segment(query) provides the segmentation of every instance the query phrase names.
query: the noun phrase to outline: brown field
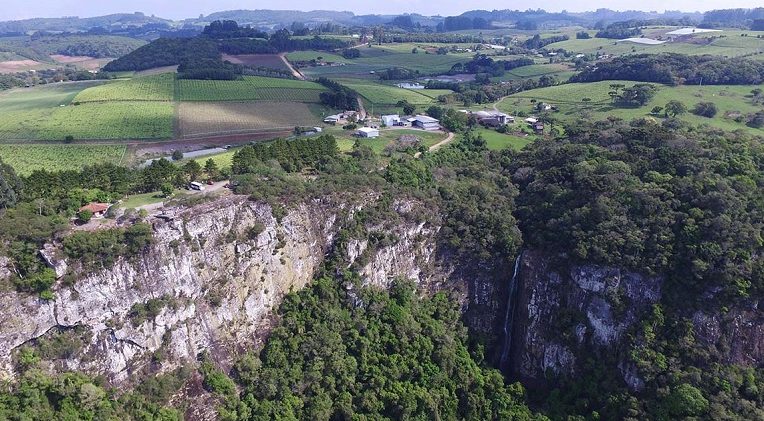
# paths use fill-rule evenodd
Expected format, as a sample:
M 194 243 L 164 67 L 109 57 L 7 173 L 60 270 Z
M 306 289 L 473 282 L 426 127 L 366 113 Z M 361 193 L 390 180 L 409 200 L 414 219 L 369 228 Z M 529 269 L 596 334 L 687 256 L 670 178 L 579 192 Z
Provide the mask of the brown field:
M 319 119 L 312 113 L 307 105 L 299 103 L 269 102 L 257 101 L 259 102 L 182 102 L 178 104 L 177 113 L 177 122 L 178 134 L 182 138 L 220 134 L 253 133 L 266 130 L 274 130 L 278 129 L 287 130 L 299 126 L 319 124 Z
M 45 64 L 37 61 L 26 59 L 28 60 L 22 60 L 8 61 L 0 62 L 0 73 L 8 73 L 25 71 L 30 70 L 37 70 L 41 68 L 45 67 Z
M 86 56 L 76 56 L 54 55 L 50 55 L 51 59 L 58 63 L 65 64 L 72 64 L 82 69 L 89 70 L 97 70 L 113 59 L 106 58 L 97 58 Z
M 273 54 L 258 54 L 236 55 L 229 55 L 223 54 L 223 60 L 228 61 L 235 64 L 239 64 L 254 67 L 263 67 L 287 71 L 290 70 L 279 55 Z

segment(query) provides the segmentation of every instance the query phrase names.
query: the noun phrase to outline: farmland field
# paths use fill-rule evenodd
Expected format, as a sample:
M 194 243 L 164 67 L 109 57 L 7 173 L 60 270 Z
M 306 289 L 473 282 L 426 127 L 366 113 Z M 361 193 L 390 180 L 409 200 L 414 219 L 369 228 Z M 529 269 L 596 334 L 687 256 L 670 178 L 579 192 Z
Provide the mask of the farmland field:
M 273 54 L 256 54 L 234 55 L 230 55 L 224 54 L 222 58 L 226 61 L 236 64 L 240 64 L 255 67 L 261 67 L 274 69 L 288 71 L 289 69 L 279 55 Z
M 58 145 L 0 144 L 0 157 L 6 163 L 10 165 L 21 175 L 29 175 L 32 171 L 44 169 L 49 171 L 68 170 L 77 170 L 84 166 L 99 163 L 106 163 L 121 164 L 126 151 L 126 146 L 122 145 Z
M 175 91 L 176 100 L 183 101 L 236 101 L 259 100 L 284 100 L 289 101 L 299 97 L 301 101 L 310 102 L 318 101 L 318 93 L 326 89 L 317 83 L 295 80 L 248 76 L 241 80 L 234 81 L 176 80 Z M 283 96 L 278 92 L 280 88 L 284 89 Z M 315 91 L 313 92 L 294 92 L 296 91 Z
M 77 139 L 141 139 L 168 138 L 172 137 L 173 117 L 173 105 L 168 102 L 114 102 L 105 104 L 97 103 L 89 103 L 49 109 L 40 109 L 3 113 L 0 117 L 0 140 L 61 140 L 70 135 Z
M 58 107 L 60 105 L 68 105 L 84 89 L 102 84 L 102 81 L 89 81 L 87 82 L 61 83 L 37 86 L 32 88 L 19 88 L 0 93 L 0 109 L 5 113 L 15 111 L 33 110 L 38 109 Z M 4 118 L 0 113 L 0 122 Z
M 174 74 L 162 74 L 154 76 L 138 77 L 127 80 L 118 81 L 91 88 L 86 89 L 78 94 L 74 99 L 75 102 L 124 101 L 172 101 L 174 93 Z
M 178 126 L 180 133 L 183 137 L 194 136 L 217 133 L 243 133 L 259 131 L 270 129 L 291 129 L 298 125 L 313 125 L 319 122 L 318 118 L 312 113 L 308 105 L 300 103 L 276 102 L 232 102 L 183 102 L 178 105 Z
M 287 57 L 290 62 L 306 61 L 317 60 L 320 56 L 324 62 L 347 63 L 351 62 L 351 60 L 346 59 L 340 55 L 334 54 L 328 52 L 318 51 L 299 51 L 295 52 L 287 53 Z
M 544 101 L 559 106 L 561 112 L 554 114 L 561 120 L 573 121 L 582 118 L 601 120 L 610 115 L 628 120 L 648 116 L 651 109 L 656 106 L 664 106 L 669 100 L 679 100 L 691 109 L 696 103 L 706 101 L 715 103 L 719 111 L 714 118 L 699 117 L 688 112 L 678 118 L 695 125 L 705 124 L 727 130 L 743 129 L 757 134 L 763 134 L 764 130 L 751 128 L 744 124 L 725 117 L 726 113 L 737 112 L 745 114 L 760 111 L 762 107 L 752 104 L 748 96 L 755 86 L 709 85 L 701 87 L 697 86 L 670 86 L 656 85 L 659 89 L 654 98 L 643 107 L 631 108 L 618 108 L 611 104 L 609 94 L 611 84 L 620 83 L 630 87 L 636 82 L 624 81 L 606 81 L 584 84 L 566 84 L 522 92 L 508 97 L 498 105 L 500 109 L 512 115 L 520 111 L 531 112 L 532 106 L 531 100 Z M 591 98 L 589 103 L 582 102 L 582 98 Z
M 572 39 L 548 45 L 546 48 L 550 50 L 562 49 L 575 53 L 592 54 L 596 53 L 616 55 L 639 53 L 649 53 L 656 54 L 664 52 L 671 52 L 694 55 L 706 54 L 736 57 L 764 52 L 764 41 L 751 36 L 744 37 L 740 35 L 750 31 L 724 31 L 720 33 L 703 33 L 690 37 L 689 41 L 670 42 L 658 45 L 647 45 L 602 38 L 580 39 Z M 646 31 L 646 37 L 653 36 L 657 37 L 676 28 L 665 27 Z
M 390 105 L 395 104 L 401 100 L 405 100 L 412 104 L 421 105 L 429 105 L 436 101 L 429 96 L 424 94 L 417 90 L 412 90 L 404 89 L 393 86 L 380 84 L 376 83 L 347 80 L 343 80 L 342 83 L 357 92 L 372 104 L 377 105 Z

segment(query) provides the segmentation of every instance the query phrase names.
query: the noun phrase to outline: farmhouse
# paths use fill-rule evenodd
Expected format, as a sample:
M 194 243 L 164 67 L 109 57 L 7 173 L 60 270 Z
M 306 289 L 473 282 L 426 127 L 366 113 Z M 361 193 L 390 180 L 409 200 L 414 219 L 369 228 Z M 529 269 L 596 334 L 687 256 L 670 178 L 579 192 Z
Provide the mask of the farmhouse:
M 429 131 L 435 131 L 440 130 L 439 120 L 433 118 L 428 116 L 420 115 L 416 115 L 418 116 L 414 117 L 413 125 L 424 130 Z
M 91 212 L 94 218 L 103 218 L 108 210 L 112 205 L 105 203 L 92 202 L 80 208 L 79 212 L 87 211 Z
M 379 137 L 380 134 L 378 129 L 367 127 L 363 127 L 358 130 L 357 134 L 359 137 L 370 138 L 375 138 Z
M 401 119 L 399 115 L 395 114 L 396 115 L 382 115 L 381 118 L 382 123 L 386 126 L 389 127 L 397 126 L 401 124 Z

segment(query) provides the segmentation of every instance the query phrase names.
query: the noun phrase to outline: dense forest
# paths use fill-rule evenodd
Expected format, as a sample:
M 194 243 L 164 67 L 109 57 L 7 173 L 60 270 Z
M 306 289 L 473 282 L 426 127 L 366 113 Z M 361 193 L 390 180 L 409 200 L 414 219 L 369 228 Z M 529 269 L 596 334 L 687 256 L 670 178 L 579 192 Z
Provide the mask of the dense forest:
M 741 85 L 756 85 L 764 82 L 764 62 L 740 58 L 726 58 L 708 55 L 700 56 L 694 56 L 672 53 L 655 54 L 640 54 L 614 58 L 610 61 L 599 63 L 584 70 L 570 79 L 571 82 L 592 82 L 606 80 L 627 80 L 659 83 L 672 85 L 683 84 L 697 84 L 718 85 L 722 84 Z

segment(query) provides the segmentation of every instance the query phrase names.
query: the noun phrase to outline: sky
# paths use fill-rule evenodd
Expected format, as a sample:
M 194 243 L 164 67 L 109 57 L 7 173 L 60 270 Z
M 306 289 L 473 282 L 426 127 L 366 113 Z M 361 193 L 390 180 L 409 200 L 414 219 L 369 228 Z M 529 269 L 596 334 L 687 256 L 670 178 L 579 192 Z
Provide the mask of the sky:
M 262 9 L 307 10 L 321 9 L 351 11 L 357 14 L 397 14 L 406 12 L 430 15 L 457 15 L 467 10 L 482 9 L 535 9 L 541 7 L 548 11 L 586 11 L 605 7 L 617 10 L 633 10 L 662 11 L 667 8 L 672 10 L 697 11 L 726 8 L 750 8 L 762 5 L 759 0 L 674 0 L 670 2 L 663 0 L 620 0 L 607 2 L 587 0 L 547 0 L 543 2 L 527 0 L 516 0 L 511 2 L 504 0 L 394 0 L 372 1 L 344 0 L 321 1 L 311 0 L 284 0 L 275 2 L 232 0 L 18 0 L 0 0 L 0 20 L 12 20 L 39 17 L 51 17 L 72 16 L 89 17 L 113 13 L 142 11 L 147 14 L 172 19 L 188 18 L 219 11 L 237 9 Z

